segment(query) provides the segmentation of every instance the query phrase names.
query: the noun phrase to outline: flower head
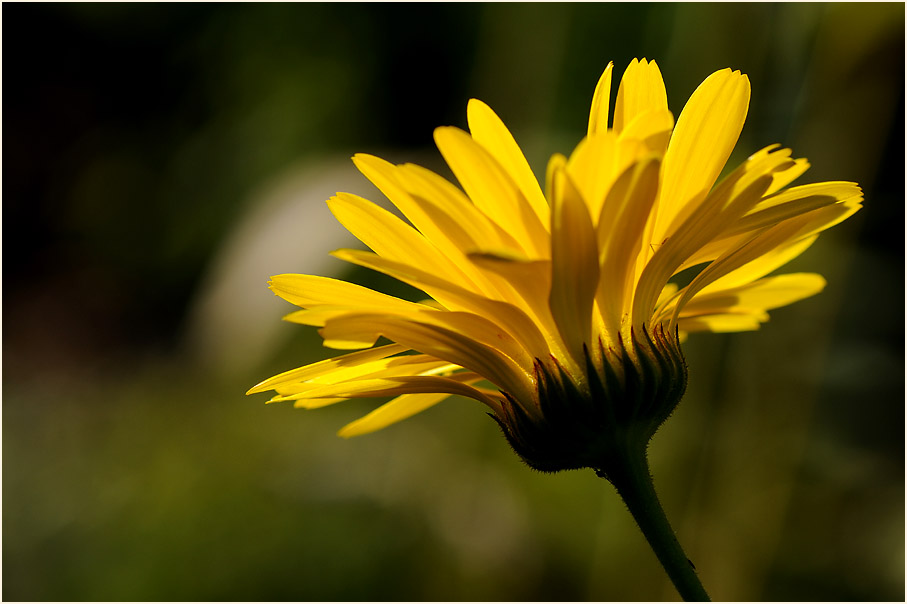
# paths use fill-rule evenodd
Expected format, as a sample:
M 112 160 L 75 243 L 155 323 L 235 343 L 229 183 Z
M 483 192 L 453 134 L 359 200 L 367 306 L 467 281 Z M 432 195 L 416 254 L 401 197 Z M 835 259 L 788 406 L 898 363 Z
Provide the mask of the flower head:
M 276 390 L 272 401 L 294 401 L 296 406 L 312 409 L 355 397 L 392 396 L 396 398 L 339 431 L 345 437 L 374 431 L 424 410 L 455 394 L 485 403 L 517 452 L 532 466 L 544 470 L 590 467 L 608 473 L 607 459 L 617 442 L 643 448 L 683 395 L 687 375 L 679 342 L 691 331 L 727 332 L 753 330 L 768 319 L 767 311 L 818 293 L 826 284 L 821 275 L 802 273 L 766 276 L 808 248 L 821 232 L 858 211 L 863 195 L 854 182 L 830 182 L 789 187 L 810 165 L 776 144 L 758 151 L 716 184 L 743 127 L 750 96 L 749 78 L 728 68 L 710 75 L 693 94 L 676 120 L 668 108 L 662 76 L 655 62 L 633 60 L 621 78 L 610 128 L 611 64 L 595 88 L 587 133 L 568 157 L 556 153 L 549 161 L 543 190 L 510 132 L 488 106 L 474 98 L 468 105 L 469 133 L 454 127 L 437 128 L 434 141 L 462 188 L 415 164 L 394 165 L 370 155 L 355 155 L 353 162 L 405 216 L 406 221 L 358 196 L 341 192 L 327 202 L 338 220 L 373 251 L 338 250 L 336 257 L 389 275 L 427 293 L 428 301 L 410 302 L 340 280 L 308 275 L 273 276 L 269 286 L 279 296 L 302 308 L 285 319 L 319 327 L 326 347 L 356 351 L 280 374 L 255 386 L 249 393 Z M 682 288 L 670 280 L 687 268 L 699 272 Z M 392 343 L 376 347 L 379 336 Z

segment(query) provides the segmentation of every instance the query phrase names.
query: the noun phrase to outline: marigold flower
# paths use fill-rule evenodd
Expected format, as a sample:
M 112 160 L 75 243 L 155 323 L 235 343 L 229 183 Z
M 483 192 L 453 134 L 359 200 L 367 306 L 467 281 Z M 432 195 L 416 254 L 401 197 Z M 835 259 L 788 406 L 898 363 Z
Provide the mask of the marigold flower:
M 330 277 L 288 274 L 271 277 L 270 289 L 301 309 L 285 317 L 288 321 L 319 327 L 326 347 L 357 351 L 282 373 L 255 386 L 248 393 L 276 390 L 272 401 L 293 401 L 296 407 L 315 408 L 356 397 L 396 397 L 339 431 L 344 438 L 376 431 L 424 410 L 455 394 L 485 403 L 517 453 L 532 467 L 546 471 L 590 467 L 613 482 L 648 537 L 663 564 L 685 597 L 706 598 L 663 517 L 650 510 L 658 507 L 645 461 L 646 444 L 683 396 L 687 373 L 679 343 L 688 333 L 756 330 L 768 317 L 767 311 L 819 293 L 826 283 L 818 273 L 768 275 L 806 250 L 822 232 L 859 210 L 863 194 L 854 182 L 829 182 L 789 187 L 810 165 L 779 145 L 765 146 L 715 185 L 739 137 L 747 112 L 751 88 L 747 76 L 727 68 L 711 75 L 695 90 L 676 121 L 669 110 L 662 75 L 654 61 L 633 61 L 626 69 L 617 92 L 612 127 L 608 127 L 613 64 L 607 67 L 595 88 L 587 133 L 568 158 L 556 153 L 549 161 L 543 190 L 510 132 L 490 107 L 473 98 L 467 108 L 469 132 L 453 127 L 437 128 L 434 141 L 463 190 L 432 172 L 412 164 L 394 165 L 371 155 L 355 155 L 353 162 L 405 216 L 408 222 L 356 195 L 341 192 L 327 202 L 336 219 L 373 251 L 338 250 L 335 257 L 382 272 L 425 292 L 431 299 L 417 304 Z M 677 273 L 696 267 L 699 273 L 683 288 L 670 281 Z M 393 343 L 374 346 L 381 336 Z
M 829 182 L 785 188 L 810 166 L 776 144 L 763 148 L 715 185 L 744 125 L 750 94 L 748 77 L 726 68 L 711 75 L 694 91 L 675 124 L 657 63 L 643 59 L 629 64 L 618 88 L 612 128 L 608 124 L 613 63 L 607 67 L 594 92 L 587 134 L 568 158 L 556 153 L 549 161 L 544 193 L 511 133 L 489 107 L 475 98 L 468 103 L 469 133 L 451 126 L 435 130 L 436 144 L 464 190 L 414 164 L 393 165 L 374 156 L 356 155 L 352 161 L 402 213 L 410 223 L 353 194 L 339 193 L 327 202 L 337 219 L 373 251 L 338 250 L 334 256 L 387 274 L 424 291 L 432 300 L 415 304 L 343 281 L 317 276 L 288 274 L 271 277 L 270 288 L 279 296 L 304 309 L 285 316 L 288 321 L 320 327 L 327 348 L 366 349 L 282 373 L 255 386 L 248 393 L 276 390 L 272 401 L 293 401 L 297 407 L 317 408 L 354 397 L 397 397 L 339 432 L 346 437 L 373 432 L 422 411 L 456 393 L 484 403 L 526 461 L 542 470 L 596 465 L 586 459 L 535 459 L 524 433 L 559 411 L 565 391 L 589 401 L 587 413 L 616 413 L 603 400 L 619 406 L 624 395 L 611 394 L 613 386 L 633 379 L 686 380 L 678 340 L 695 331 L 729 332 L 759 329 L 769 310 L 820 292 L 826 281 L 815 273 L 765 276 L 806 250 L 821 232 L 857 212 L 863 199 L 859 186 L 849 182 Z M 660 407 L 651 420 L 655 429 L 677 400 L 655 400 L 628 404 L 636 414 L 645 405 Z M 669 281 L 676 273 L 701 265 L 702 271 L 683 289 Z M 680 399 L 681 386 L 654 396 Z M 380 335 L 395 343 L 373 347 Z

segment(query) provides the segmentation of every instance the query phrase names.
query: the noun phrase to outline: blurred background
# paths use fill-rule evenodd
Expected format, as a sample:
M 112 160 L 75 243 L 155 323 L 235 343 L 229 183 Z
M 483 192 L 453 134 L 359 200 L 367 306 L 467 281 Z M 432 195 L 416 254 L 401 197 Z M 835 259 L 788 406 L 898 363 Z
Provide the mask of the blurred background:
M 464 126 L 467 99 L 481 97 L 504 118 L 539 173 L 551 152 L 569 153 L 584 133 L 593 87 L 610 59 L 618 76 L 634 56 L 658 60 L 675 116 L 700 81 L 727 65 L 748 74 L 754 87 L 749 117 L 731 165 L 767 144 L 782 142 L 814 165 L 800 181 L 853 180 L 866 191 L 866 209 L 825 235 L 789 269 L 822 272 L 830 283 L 822 295 L 777 311 L 759 333 L 692 336 L 685 346 L 691 377 L 686 399 L 650 447 L 653 472 L 667 512 L 710 593 L 717 600 L 903 600 L 904 593 L 904 4 L 3 4 L 3 600 L 671 600 L 677 597 L 613 489 L 590 471 L 543 475 L 524 467 L 477 403 L 457 398 L 385 431 L 345 442 L 334 432 L 379 403 L 360 401 L 304 412 L 243 393 L 266 376 L 329 356 L 314 330 L 279 321 L 292 307 L 270 294 L 265 282 L 273 273 L 306 272 L 337 276 L 406 296 L 391 280 L 345 267 L 326 253 L 353 244 L 323 204 L 338 189 L 380 199 L 348 159 L 360 151 L 443 170 L 431 139 L 435 125 Z

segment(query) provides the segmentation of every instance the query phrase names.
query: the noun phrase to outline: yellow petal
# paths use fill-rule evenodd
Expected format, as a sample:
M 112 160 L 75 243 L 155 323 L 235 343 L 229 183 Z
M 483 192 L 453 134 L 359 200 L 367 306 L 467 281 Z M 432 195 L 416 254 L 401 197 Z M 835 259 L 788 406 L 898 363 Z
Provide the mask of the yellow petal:
M 312 405 L 311 401 L 303 400 L 295 400 L 293 406 L 296 408 L 303 408 L 307 409 L 318 408 L 350 400 L 345 397 L 338 397 L 336 398 L 321 398 L 317 399 L 318 403 L 317 406 Z M 275 397 L 266 402 L 270 403 L 285 402 L 278 397 Z
M 539 260 L 508 253 L 503 250 L 487 250 L 473 252 L 468 255 L 470 260 L 484 269 L 499 275 L 508 281 L 533 310 L 537 311 L 541 308 L 548 309 L 548 300 L 551 284 L 551 260 Z M 535 315 L 542 316 L 546 313 L 536 312 Z
M 320 331 L 326 342 L 364 339 L 381 335 L 408 348 L 458 365 L 483 376 L 503 390 L 522 400 L 533 400 L 534 394 L 530 372 L 533 368 L 532 359 L 527 359 L 510 337 L 495 325 L 476 316 L 463 313 L 438 312 L 433 316 L 428 316 L 428 310 L 411 320 L 383 315 L 346 315 L 330 321 Z M 417 321 L 437 321 L 434 325 Z M 523 358 L 515 360 L 511 354 Z
M 511 237 L 499 237 L 494 225 L 461 194 L 452 194 L 453 185 L 439 185 L 440 177 L 425 175 L 429 171 L 412 166 L 395 166 L 374 156 L 358 155 L 353 159 L 361 171 L 392 200 L 395 204 L 425 236 L 456 268 L 461 275 L 459 282 L 489 297 L 506 297 L 507 291 L 502 291 L 478 269 L 466 260 L 465 253 L 486 244 L 490 240 L 515 245 Z
M 663 155 L 669 143 L 674 123 L 673 114 L 666 109 L 654 109 L 636 115 L 630 123 L 626 125 L 620 134 L 620 140 L 636 139 L 644 143 L 648 151 Z
M 646 146 L 636 139 L 621 140 L 612 132 L 607 132 L 583 139 L 571 155 L 566 166 L 571 179 L 587 206 L 590 216 L 597 220 L 607 194 L 617 177 L 636 161 L 646 153 Z
M 767 195 L 773 194 L 792 182 L 808 170 L 810 166 L 809 162 L 804 158 L 799 158 L 794 160 L 794 165 L 785 170 L 773 173 L 773 182 L 767 191 Z
M 848 218 L 862 208 L 862 195 L 806 213 L 791 219 L 785 222 L 793 222 L 802 226 L 792 236 L 792 240 L 810 236 L 830 228 Z
M 657 194 L 660 163 L 657 157 L 651 156 L 624 172 L 612 188 L 602 208 L 597 227 L 597 238 L 601 261 L 601 275 L 598 286 L 597 299 L 608 333 L 615 337 L 620 331 L 624 310 L 630 307 L 635 264 L 651 209 Z
M 433 172 L 415 164 L 404 164 L 397 167 L 401 184 L 415 197 L 430 205 L 437 211 L 442 211 L 460 228 L 450 236 L 463 232 L 463 236 L 469 238 L 463 240 L 460 247 L 464 252 L 481 247 L 493 247 L 519 249 L 519 245 L 509 233 L 492 221 L 472 203 L 470 199 L 456 186 Z
M 802 227 L 791 234 L 789 241 L 783 242 L 778 245 L 787 245 L 816 234 L 829 228 L 850 217 L 862 207 L 862 193 L 846 199 L 785 219 L 784 222 L 795 221 Z M 725 234 L 738 230 L 735 224 L 731 224 L 723 234 L 694 254 L 687 261 L 682 268 L 687 268 L 703 262 L 711 261 L 731 250 L 737 249 L 753 237 L 754 231 L 750 231 L 730 236 Z
M 351 398 L 367 398 L 408 394 L 437 394 L 458 395 L 477 400 L 496 410 L 500 409 L 500 395 L 487 390 L 471 386 L 468 384 L 477 381 L 478 377 L 473 374 L 456 374 L 450 377 L 430 376 L 416 376 L 366 380 L 322 387 L 316 394 L 328 398 L 332 392 L 342 399 Z M 317 405 L 316 400 L 303 400 L 301 406 Z
M 338 436 L 346 438 L 368 434 L 384 428 L 392 424 L 402 421 L 431 407 L 452 395 L 446 393 L 428 393 L 424 394 L 407 394 L 401 395 L 379 407 L 365 416 L 346 425 L 338 432 Z
M 728 68 L 712 74 L 696 89 L 680 114 L 665 155 L 663 166 L 662 187 L 659 197 L 657 226 L 654 235 L 656 240 L 660 240 L 676 215 L 689 204 L 698 205 L 703 200 L 722 170 L 736 143 L 746 117 L 750 94 L 750 85 L 747 77 Z
M 308 379 L 278 386 L 274 388 L 277 393 L 288 399 L 301 397 L 295 395 L 310 396 L 312 390 L 324 386 L 365 379 L 373 379 L 420 375 L 449 375 L 461 369 L 460 367 L 430 356 L 421 354 L 407 354 L 373 361 L 355 366 L 339 368 L 333 371 L 312 377 Z
M 378 157 L 366 154 L 355 154 L 352 160 L 359 171 L 365 176 L 387 197 L 420 232 L 434 242 L 443 241 L 447 239 L 443 230 L 438 227 L 398 181 L 396 174 L 396 166 Z
M 862 191 L 855 183 L 837 182 L 829 182 L 791 188 L 764 199 L 747 215 L 741 218 L 727 234 L 732 235 L 749 230 L 755 230 L 828 205 L 862 199 Z
M 634 326 L 642 324 L 650 319 L 659 293 L 670 278 L 684 262 L 757 203 L 771 182 L 771 176 L 761 175 L 750 182 L 746 178 L 720 188 L 720 194 L 709 197 L 704 204 L 697 207 L 690 215 L 655 252 L 640 276 L 633 301 L 632 321 Z
M 562 337 L 575 361 L 581 362 L 583 358 L 583 345 L 591 341 L 592 310 L 599 279 L 598 251 L 595 231 L 587 207 L 566 171 L 560 170 L 555 173 L 552 225 L 552 284 L 549 302 L 553 316 Z
M 335 339 L 344 342 L 374 341 L 382 335 L 396 341 L 390 332 L 385 333 L 384 326 L 388 325 L 391 330 L 415 324 L 453 331 L 463 338 L 478 344 L 486 346 L 502 354 L 528 371 L 533 365 L 533 356 L 511 335 L 502 327 L 481 316 L 472 313 L 428 310 L 396 315 L 387 314 L 375 315 L 367 315 L 363 313 L 347 313 L 329 319 L 322 330 L 326 345 L 332 345 Z M 364 316 L 372 317 L 369 323 L 357 320 Z M 434 354 L 430 351 L 411 347 L 427 354 Z M 350 325 L 351 329 L 340 329 L 340 325 Z M 456 360 L 448 359 L 449 362 L 460 363 Z
M 615 107 L 614 124 L 615 132 L 620 133 L 638 116 L 653 110 L 667 111 L 668 107 L 665 88 L 661 73 L 655 61 L 648 62 L 644 59 L 640 61 L 634 58 L 626 69 L 620 83 Z
M 362 311 L 361 307 L 354 307 L 339 305 L 324 305 L 316 307 L 318 309 L 306 309 L 293 312 L 284 316 L 283 320 L 303 325 L 320 327 L 324 325 L 327 320 L 341 314 L 347 313 L 354 309 Z
M 773 168 L 771 172 L 773 181 L 765 195 L 771 195 L 788 185 L 805 172 L 810 166 L 806 158 L 791 159 L 791 149 L 783 148 L 778 144 L 771 144 L 752 154 L 726 178 L 730 179 L 739 178 L 739 174 L 751 171 L 757 166 L 765 166 L 764 160 L 771 155 L 778 159 L 782 159 L 787 162 L 781 169 Z
M 488 395 L 486 391 L 468 385 L 483 379 L 472 373 L 461 373 L 448 376 L 402 376 L 383 378 L 369 378 L 316 386 L 297 397 L 277 397 L 279 402 L 287 400 L 295 400 L 294 406 L 309 409 L 314 409 L 329 405 L 338 400 L 344 400 L 352 398 L 369 398 L 421 393 L 442 393 L 463 395 L 483 402 L 494 408 L 496 397 Z
M 669 283 L 665 285 L 662 291 L 659 295 L 656 305 L 659 306 L 666 302 L 677 293 L 678 289 L 678 285 L 674 283 Z
M 472 137 L 492 155 L 512 178 L 527 201 L 534 210 L 544 228 L 548 228 L 550 211 L 548 204 L 541 190 L 538 182 L 522 152 L 510 132 L 496 114 L 484 103 L 476 99 L 470 99 L 467 109 L 468 124 Z
M 590 136 L 598 132 L 603 132 L 608 129 L 610 104 L 610 95 L 613 67 L 613 62 L 609 62 L 598 82 L 594 92 L 587 132 Z
M 767 321 L 769 317 L 764 313 L 746 313 L 742 314 L 707 315 L 680 319 L 677 324 L 679 330 L 686 332 L 708 331 L 716 333 L 751 331 L 758 330 L 763 322 Z
M 404 264 L 395 262 L 360 250 L 338 250 L 332 254 L 343 260 L 381 272 L 427 292 L 451 310 L 469 312 L 490 320 L 506 330 L 509 335 L 514 338 L 533 356 L 544 356 L 547 346 L 544 338 L 530 318 L 518 307 L 511 303 L 489 299 L 457 286 L 434 275 Z M 402 316 L 412 316 L 412 312 L 419 309 L 408 309 Z
M 549 299 L 551 288 L 551 260 L 532 260 L 503 252 L 486 251 L 469 254 L 470 260 L 487 271 L 497 274 L 505 280 L 520 297 L 523 303 L 521 307 L 539 328 L 547 343 L 550 353 L 560 358 L 567 358 L 567 352 L 549 307 Z
M 500 226 L 508 229 L 520 245 L 523 251 L 536 257 L 545 258 L 549 253 L 549 239 L 548 232 L 529 203 L 510 176 L 490 154 L 467 133 L 454 127 L 442 127 L 435 130 L 435 141 L 445 160 L 467 194 L 479 209 Z
M 791 273 L 765 278 L 733 288 L 717 289 L 706 292 L 702 291 L 691 299 L 682 310 L 680 317 L 708 314 L 716 314 L 737 313 L 747 311 L 763 311 L 788 305 L 821 292 L 826 284 L 826 280 L 820 275 L 812 273 Z
M 357 196 L 345 193 L 339 193 L 327 202 L 332 213 L 349 231 L 370 248 L 380 255 L 394 260 L 411 262 L 442 275 L 446 278 L 464 286 L 470 287 L 471 282 L 459 266 L 443 254 L 419 232 L 396 216 L 373 203 Z
M 708 194 L 700 205 L 690 204 L 680 210 L 675 216 L 672 222 L 663 233 L 663 237 L 670 237 L 691 214 L 699 209 L 715 202 L 716 198 L 720 198 L 732 195 L 734 190 L 742 190 L 757 179 L 767 177 L 771 179 L 769 184 L 758 203 L 746 211 L 750 214 L 765 201 L 768 189 L 774 184 L 776 174 L 787 170 L 796 164 L 789 158 L 790 151 L 786 149 L 777 152 L 757 154 L 740 166 L 724 179 Z M 726 236 L 723 232 L 720 236 Z
M 475 244 L 463 227 L 451 218 L 436 205 L 430 203 L 423 199 L 412 196 L 400 180 L 397 167 L 379 158 L 363 154 L 359 154 L 352 158 L 357 168 L 379 188 L 382 192 L 427 239 L 461 271 L 464 267 L 463 249 L 473 249 Z M 482 285 L 481 280 L 477 280 L 476 275 L 463 271 L 469 280 L 478 286 Z
M 312 275 L 294 274 L 283 274 L 270 277 L 269 287 L 275 294 L 291 303 L 304 308 L 322 305 L 336 305 L 340 302 L 347 306 L 371 309 L 398 309 L 406 311 L 421 308 L 419 305 L 351 283 L 331 278 Z
M 259 393 L 292 383 L 313 378 L 330 373 L 340 368 L 353 367 L 385 358 L 406 350 L 406 348 L 397 344 L 391 344 L 373 349 L 349 354 L 320 361 L 282 373 L 261 382 L 249 390 L 247 394 Z
M 676 321 L 678 315 L 690 299 L 705 287 L 720 278 L 783 245 L 803 230 L 809 218 L 799 217 L 762 231 L 737 249 L 730 250 L 715 260 L 699 273 L 685 289 L 676 304 L 672 321 Z
M 716 280 L 702 289 L 701 294 L 710 293 L 714 291 L 736 287 L 752 282 L 774 271 L 800 255 L 816 241 L 818 234 L 801 239 L 786 243 Z
M 758 329 L 759 324 L 768 320 L 767 310 L 788 305 L 821 292 L 827 282 L 821 275 L 808 273 L 797 273 L 769 277 L 737 287 L 700 292 L 684 305 L 677 322 L 678 328 L 688 331 L 699 331 L 728 332 Z
M 550 202 L 554 197 L 554 192 L 553 188 L 554 182 L 554 176 L 555 172 L 565 167 L 568 161 L 565 155 L 558 153 L 554 153 L 549 159 L 546 169 L 546 178 L 545 182 L 546 192 L 546 197 Z

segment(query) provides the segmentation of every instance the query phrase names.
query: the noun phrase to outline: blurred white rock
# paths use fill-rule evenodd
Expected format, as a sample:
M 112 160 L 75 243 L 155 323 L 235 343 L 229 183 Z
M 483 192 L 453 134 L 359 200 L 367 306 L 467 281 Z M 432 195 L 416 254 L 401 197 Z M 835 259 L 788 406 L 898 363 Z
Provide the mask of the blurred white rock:
M 188 315 L 185 333 L 185 347 L 191 358 L 210 371 L 224 375 L 253 367 L 282 341 L 294 333 L 280 318 L 296 308 L 276 297 L 267 287 L 269 276 L 285 273 L 301 273 L 336 276 L 347 266 L 330 256 L 328 252 L 343 247 L 363 247 L 360 243 L 336 221 L 324 202 L 339 191 L 351 192 L 388 207 L 384 197 L 355 167 L 348 156 L 318 161 L 300 161 L 262 185 L 248 200 L 247 208 L 212 259 Z M 416 154 L 409 154 L 407 161 L 412 161 Z

